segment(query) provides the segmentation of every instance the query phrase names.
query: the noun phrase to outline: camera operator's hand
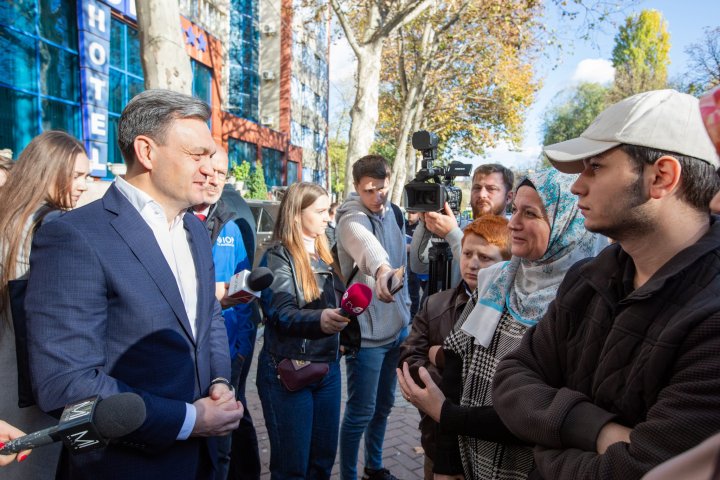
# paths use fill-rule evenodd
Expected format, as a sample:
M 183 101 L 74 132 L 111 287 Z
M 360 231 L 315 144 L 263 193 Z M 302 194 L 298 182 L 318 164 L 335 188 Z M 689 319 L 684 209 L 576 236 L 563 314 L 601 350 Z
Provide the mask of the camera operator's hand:
M 395 301 L 388 287 L 388 281 L 396 270 L 386 264 L 382 264 L 378 269 L 375 276 L 375 292 L 377 297 L 382 301 L 387 303 Z
M 447 202 L 446 201 L 444 208 L 444 212 L 427 212 L 425 216 L 425 223 L 426 229 L 430 231 L 437 236 L 444 239 L 452 230 L 459 227 L 454 215 Z

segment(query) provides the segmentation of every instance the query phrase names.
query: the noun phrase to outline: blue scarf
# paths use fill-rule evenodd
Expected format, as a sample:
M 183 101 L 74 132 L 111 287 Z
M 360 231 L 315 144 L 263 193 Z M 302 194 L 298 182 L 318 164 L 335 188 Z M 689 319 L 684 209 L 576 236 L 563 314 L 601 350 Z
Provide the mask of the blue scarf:
M 505 307 L 515 321 L 527 326 L 535 325 L 544 315 L 549 305 L 555 298 L 557 290 L 569 268 L 579 260 L 597 255 L 608 243 L 606 237 L 588 232 L 584 226 L 584 219 L 577 207 L 577 199 L 569 190 L 577 175 L 563 174 L 554 169 L 545 169 L 528 175 L 527 179 L 533 184 L 543 203 L 551 229 L 548 247 L 542 258 L 533 261 L 513 256 L 509 262 L 498 264 L 482 271 L 478 277 L 477 304 L 461 327 L 463 331 L 475 337 L 477 344 L 488 347 Z

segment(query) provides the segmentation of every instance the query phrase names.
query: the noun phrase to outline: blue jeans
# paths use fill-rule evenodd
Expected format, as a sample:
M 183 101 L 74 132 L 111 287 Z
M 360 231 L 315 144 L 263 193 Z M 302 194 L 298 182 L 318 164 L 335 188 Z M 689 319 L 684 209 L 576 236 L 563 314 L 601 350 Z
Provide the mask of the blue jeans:
M 342 480 L 355 480 L 357 476 L 357 464 L 360 440 L 364 433 L 365 439 L 365 467 L 372 469 L 382 469 L 382 448 L 388 418 L 394 403 L 396 383 L 396 370 L 400 354 L 400 345 L 409 333 L 406 327 L 394 342 L 379 347 L 361 348 L 355 356 L 346 356 L 348 400 L 346 404 L 340 437 L 340 471 Z
M 341 386 L 341 375 L 339 361 L 329 363 L 329 372 L 321 381 L 296 392 L 291 392 L 285 389 L 277 377 L 276 362 L 263 347 L 258 358 L 257 384 L 270 444 L 270 468 L 272 480 L 299 479 L 330 479 L 337 449 L 340 414 Z

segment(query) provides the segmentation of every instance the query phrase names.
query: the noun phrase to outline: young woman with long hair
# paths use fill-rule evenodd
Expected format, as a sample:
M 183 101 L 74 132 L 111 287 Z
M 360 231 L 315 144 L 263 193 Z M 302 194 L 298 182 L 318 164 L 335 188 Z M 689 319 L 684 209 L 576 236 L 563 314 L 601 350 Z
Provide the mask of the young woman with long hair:
M 32 140 L 19 156 L 6 183 L 0 189 L 0 299 L 0 363 L 3 367 L 0 372 L 0 418 L 27 431 L 36 431 L 58 422 L 41 412 L 37 407 L 18 408 L 18 373 L 14 330 L 11 317 L 8 282 L 13 280 L 26 278 L 29 272 L 29 257 L 33 234 L 40 225 L 63 211 L 74 207 L 82 194 L 87 188 L 86 183 L 89 172 L 89 161 L 82 143 L 65 132 L 57 131 L 46 131 Z M 29 478 L 38 479 L 53 478 L 60 448 L 46 447 L 35 453 L 20 465 L 10 465 L 3 470 L 3 478 L 12 479 Z
M 273 284 L 262 293 L 261 302 L 266 318 L 264 344 L 258 360 L 257 384 L 271 446 L 270 470 L 272 480 L 291 478 L 329 479 L 334 462 L 338 438 L 341 388 L 339 333 L 349 321 L 339 313 L 334 274 L 330 267 L 332 260 L 325 233 L 328 221 L 330 201 L 326 191 L 319 185 L 303 182 L 289 187 L 281 203 L 273 237 L 274 245 L 269 248 L 262 262 L 274 272 Z M 304 383 L 300 377 L 310 377 Z

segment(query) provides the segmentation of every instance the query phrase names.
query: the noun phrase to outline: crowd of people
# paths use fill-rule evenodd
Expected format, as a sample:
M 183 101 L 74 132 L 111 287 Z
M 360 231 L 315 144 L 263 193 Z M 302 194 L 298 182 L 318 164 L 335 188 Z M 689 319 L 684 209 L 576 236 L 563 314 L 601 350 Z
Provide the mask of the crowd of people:
M 337 456 L 342 480 L 395 480 L 383 462 L 383 443 L 397 388 L 422 413 L 418 432 L 425 454 L 424 479 L 474 479 L 677 478 L 677 471 L 703 480 L 720 476 L 720 377 L 720 226 L 710 210 L 720 203 L 719 148 L 706 133 L 695 97 L 669 90 L 640 93 L 607 108 L 580 137 L 543 148 L 552 165 L 517 179 L 501 164 L 480 165 L 473 174 L 470 201 L 474 221 L 458 223 L 448 206 L 441 212 L 404 212 L 387 198 L 391 167 L 381 155 L 366 155 L 352 165 L 354 192 L 337 205 L 322 186 L 305 182 L 293 183 L 282 197 L 271 242 L 259 263 L 270 270 L 273 279 L 252 303 L 228 290 L 234 276 L 255 264 L 255 223 L 249 207 L 233 188 L 225 188 L 229 157 L 209 131 L 210 108 L 200 100 L 165 90 L 146 90 L 127 103 L 118 123 L 118 143 L 127 167 L 99 201 L 74 209 L 86 186 L 90 165 L 82 143 L 63 132 L 48 131 L 33 139 L 14 163 L 0 162 L 0 321 L 0 358 L 4 363 L 0 401 L 0 447 L 24 434 L 56 424 L 64 406 L 83 399 L 133 392 L 145 403 L 145 420 L 134 432 L 111 440 L 106 447 L 74 456 L 58 445 L 0 455 L 3 479 L 107 479 L 122 478 L 260 479 L 259 444 L 245 394 L 259 324 L 264 323 L 262 348 L 257 358 L 257 387 L 270 445 L 271 479 L 329 479 Z M 447 288 L 428 296 L 431 246 L 444 239 L 453 253 Z M 366 309 L 355 310 L 342 294 L 357 284 L 373 296 Z M 342 359 L 346 366 L 347 400 L 341 413 Z

